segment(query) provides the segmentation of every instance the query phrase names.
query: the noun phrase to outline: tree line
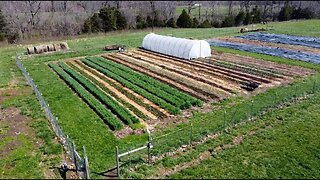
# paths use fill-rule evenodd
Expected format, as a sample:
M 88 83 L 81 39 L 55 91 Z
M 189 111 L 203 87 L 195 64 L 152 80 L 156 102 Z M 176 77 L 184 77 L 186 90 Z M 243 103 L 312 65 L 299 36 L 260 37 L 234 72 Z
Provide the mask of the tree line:
M 320 11 L 317 11 L 319 2 L 289 1 L 210 1 L 206 2 L 202 1 L 192 1 L 187 1 L 108 1 L 104 2 L 70 1 L 48 1 L 0 2 L 0 41 L 6 40 L 10 43 L 15 43 L 22 39 L 26 39 L 36 37 L 56 37 L 74 35 L 89 33 L 106 32 L 129 29 L 140 29 L 158 27 L 185 28 L 208 28 L 213 27 L 217 28 L 246 25 L 256 23 L 265 23 L 269 21 L 284 21 L 294 19 L 307 19 L 319 17 Z M 226 13 L 222 14 L 219 10 L 220 7 L 227 8 Z M 176 9 L 183 7 L 185 8 L 178 14 Z M 235 9 L 240 6 L 240 9 Z

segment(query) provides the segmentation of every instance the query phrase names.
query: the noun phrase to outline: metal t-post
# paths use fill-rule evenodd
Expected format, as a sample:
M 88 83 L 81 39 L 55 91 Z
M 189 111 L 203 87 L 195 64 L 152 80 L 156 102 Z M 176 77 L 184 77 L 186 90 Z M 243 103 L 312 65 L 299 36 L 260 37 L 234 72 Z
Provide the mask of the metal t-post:
M 252 99 L 251 104 L 251 121 L 253 118 L 253 105 L 254 101 Z
M 315 88 L 316 80 L 314 80 L 313 87 L 313 93 L 315 93 Z
M 191 145 L 192 141 L 192 130 L 193 132 L 192 122 L 190 122 L 190 140 L 189 145 Z
M 85 168 L 86 172 L 85 170 L 86 178 L 86 179 L 90 179 L 89 171 L 89 167 L 88 158 L 87 156 L 85 147 L 83 145 L 84 152 L 84 156 Z
M 149 130 L 150 129 L 147 129 L 148 137 L 148 142 L 147 146 L 148 150 L 148 163 L 151 163 L 151 148 L 153 147 L 152 143 L 152 139 L 151 134 Z
M 118 146 L 116 146 L 116 158 L 117 172 L 117 177 L 120 177 L 120 170 L 119 165 L 119 161 L 118 154 L 119 156 Z

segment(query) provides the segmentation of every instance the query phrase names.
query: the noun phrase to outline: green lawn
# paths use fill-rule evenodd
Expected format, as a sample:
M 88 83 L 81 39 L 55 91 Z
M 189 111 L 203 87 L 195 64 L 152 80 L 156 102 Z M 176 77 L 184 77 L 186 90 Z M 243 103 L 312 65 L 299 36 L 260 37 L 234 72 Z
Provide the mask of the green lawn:
M 320 93 L 317 93 L 315 96 L 300 103 L 284 109 L 274 111 L 260 118 L 254 123 L 267 122 L 272 128 L 258 132 L 254 135 L 246 138 L 237 146 L 233 148 L 227 149 L 220 153 L 204 161 L 200 165 L 189 168 L 170 176 L 175 179 L 180 178 L 186 179 L 211 178 L 241 178 L 255 178 L 269 178 L 273 179 L 283 178 L 287 179 L 306 178 L 320 178 L 320 165 L 319 161 L 320 157 L 320 144 L 318 140 L 320 137 L 320 113 L 319 109 Z
M 85 146 L 88 154 L 91 172 L 93 177 L 98 177 L 95 173 L 104 171 L 115 165 L 114 155 L 115 151 L 115 145 L 119 145 L 122 152 L 128 149 L 128 147 L 138 146 L 145 143 L 147 138 L 146 135 L 140 135 L 130 136 L 120 141 L 115 138 L 112 133 L 104 124 L 98 116 L 72 91 L 64 83 L 49 67 L 46 63 L 52 61 L 61 60 L 67 58 L 82 56 L 86 56 L 103 53 L 102 49 L 106 44 L 121 43 L 126 45 L 130 48 L 140 46 L 144 36 L 152 30 L 150 29 L 142 31 L 128 31 L 118 32 L 96 35 L 91 35 L 87 37 L 77 38 L 73 38 L 67 41 L 72 52 L 64 53 L 61 52 L 50 55 L 40 55 L 22 60 L 24 64 L 45 98 L 54 114 L 59 118 L 60 124 L 64 132 L 74 140 L 77 147 Z M 23 78 L 13 59 L 16 51 L 23 52 L 25 47 L 16 46 L 0 48 L 1 57 L 0 62 L 0 88 L 8 88 L 11 81 L 15 78 L 23 80 Z M 191 37 L 200 39 L 204 39 L 221 36 L 231 36 L 238 35 L 238 28 L 234 27 L 232 28 L 223 28 L 217 29 L 213 28 L 205 29 L 176 29 L 166 28 L 154 29 L 155 33 L 166 35 L 170 34 L 177 37 Z M 307 21 L 272 23 L 273 33 L 284 33 L 292 31 L 292 35 L 302 35 L 301 32 L 304 35 L 320 36 L 320 34 L 317 30 L 320 24 L 320 20 L 309 20 Z M 202 119 L 206 118 L 207 121 L 213 122 L 210 131 L 221 125 L 221 121 L 215 121 L 215 113 L 210 113 L 206 114 L 198 114 L 192 119 Z M 273 60 L 288 64 L 292 63 L 292 60 L 278 59 L 270 56 L 258 55 L 252 53 L 247 55 L 257 56 L 269 60 Z M 159 142 L 159 146 L 155 148 L 155 152 L 161 153 L 168 150 L 169 146 L 158 147 L 162 145 Z M 315 65 L 301 62 L 297 65 L 308 67 L 315 67 Z M 248 103 L 250 100 L 241 100 L 237 103 Z M 281 87 L 274 91 L 284 91 Z M 174 129 L 174 127 L 168 127 L 168 131 Z M 230 50 L 220 48 L 219 50 L 226 51 Z M 201 123 L 197 127 L 204 127 Z M 181 128 L 187 124 L 180 124 Z M 294 87 L 293 85 L 290 90 L 293 91 Z M 314 77 L 320 79 L 318 75 Z M 19 102 L 15 103 L 18 107 Z M 264 101 L 262 97 L 261 101 Z M 166 131 L 158 133 L 160 134 Z M 209 132 L 205 132 L 203 135 Z

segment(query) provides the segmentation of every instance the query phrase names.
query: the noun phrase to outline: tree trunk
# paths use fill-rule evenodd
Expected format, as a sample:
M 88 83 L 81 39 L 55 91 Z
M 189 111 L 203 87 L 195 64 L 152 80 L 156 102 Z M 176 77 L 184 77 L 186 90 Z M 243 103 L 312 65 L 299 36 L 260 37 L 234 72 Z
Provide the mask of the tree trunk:
M 229 1 L 229 15 L 232 15 L 232 7 L 233 1 Z
M 51 1 L 51 12 L 55 12 L 54 1 Z

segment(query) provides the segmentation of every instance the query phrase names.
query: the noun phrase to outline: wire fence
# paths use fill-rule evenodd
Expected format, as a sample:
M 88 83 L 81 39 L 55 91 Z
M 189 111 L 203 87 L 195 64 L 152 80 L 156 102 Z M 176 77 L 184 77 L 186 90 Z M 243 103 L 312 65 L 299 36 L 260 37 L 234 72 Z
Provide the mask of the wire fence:
M 64 133 L 59 125 L 58 120 L 58 118 L 54 116 L 49 107 L 49 104 L 47 104 L 37 86 L 32 79 L 26 69 L 23 65 L 20 59 L 20 57 L 17 52 L 16 57 L 16 63 L 19 68 L 24 76 L 27 82 L 27 84 L 31 86 L 34 92 L 40 103 L 41 107 L 45 112 L 46 116 L 48 119 L 50 123 L 52 128 L 66 152 L 71 161 L 74 165 L 75 166 L 75 170 L 80 173 L 78 174 L 81 178 L 88 179 L 89 177 L 89 171 L 88 160 L 84 146 L 84 157 L 82 158 L 76 150 L 75 146 L 71 139 Z
M 217 133 L 227 128 L 231 128 L 236 124 L 248 121 L 260 116 L 274 109 L 290 103 L 295 103 L 298 99 L 315 93 L 320 91 L 320 82 L 315 77 L 279 89 L 271 89 L 265 93 L 259 94 L 253 97 L 251 101 L 244 101 L 229 107 L 223 107 L 208 114 L 197 117 L 195 113 L 193 120 L 183 124 L 179 124 L 178 127 L 167 130 L 163 130 L 159 133 L 154 133 L 152 136 L 152 143 L 153 147 L 151 151 L 152 156 L 156 159 L 159 160 L 164 153 L 173 152 L 182 147 L 187 146 L 195 142 L 198 142 L 208 135 Z M 127 164 L 125 169 L 129 169 L 132 167 L 137 165 L 137 163 L 146 163 L 148 159 L 145 151 L 139 153 L 133 154 L 122 160 L 123 164 Z M 124 151 L 136 148 L 136 144 L 135 147 L 123 147 L 122 150 Z

